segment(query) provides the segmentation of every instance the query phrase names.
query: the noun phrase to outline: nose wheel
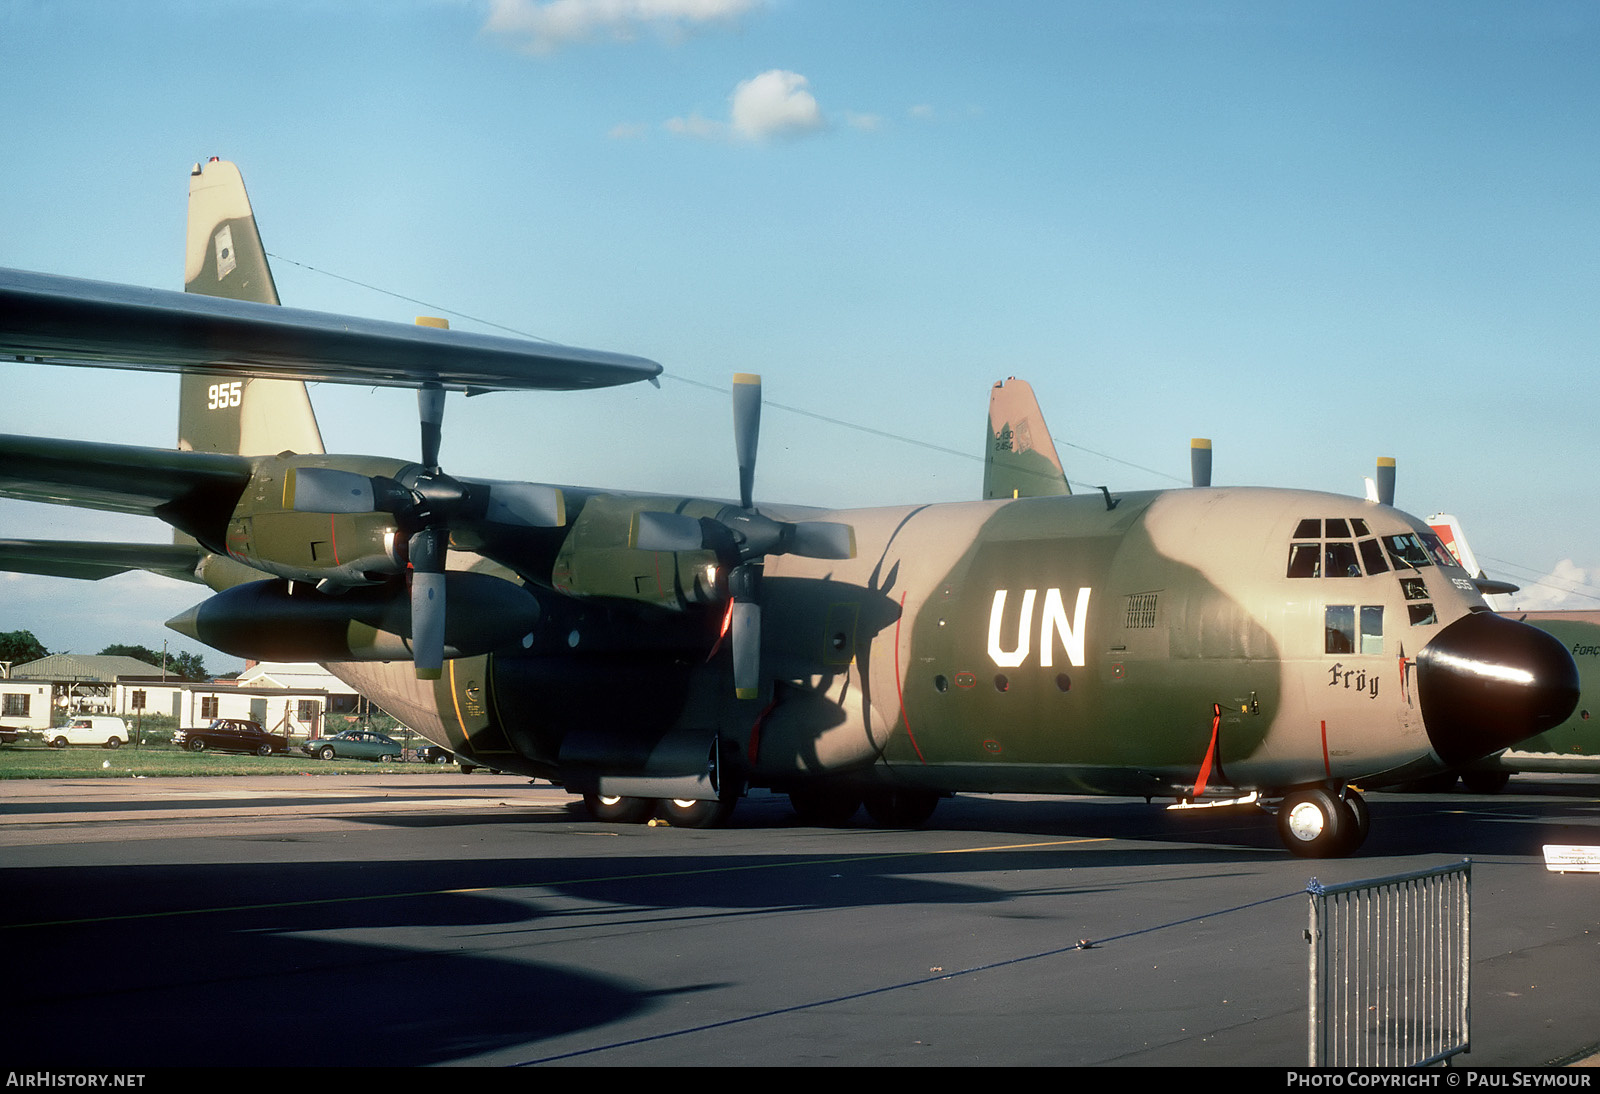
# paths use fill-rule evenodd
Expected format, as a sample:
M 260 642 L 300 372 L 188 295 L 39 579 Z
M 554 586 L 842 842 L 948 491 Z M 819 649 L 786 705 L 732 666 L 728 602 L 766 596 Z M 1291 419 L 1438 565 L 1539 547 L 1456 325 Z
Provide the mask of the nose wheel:
M 1362 796 L 1352 788 L 1345 788 L 1342 795 L 1325 787 L 1318 786 L 1294 790 L 1285 795 L 1276 815 L 1280 837 L 1287 849 L 1297 856 L 1312 858 L 1344 857 L 1352 853 L 1362 845 L 1370 828 L 1370 812 Z

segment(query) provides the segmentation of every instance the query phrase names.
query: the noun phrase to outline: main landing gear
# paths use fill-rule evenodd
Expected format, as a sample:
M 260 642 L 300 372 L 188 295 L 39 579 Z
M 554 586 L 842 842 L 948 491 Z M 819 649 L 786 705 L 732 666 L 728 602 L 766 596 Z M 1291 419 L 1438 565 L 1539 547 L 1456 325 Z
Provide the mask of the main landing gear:
M 658 816 L 674 827 L 693 828 L 707 828 L 720 827 L 732 812 L 737 799 L 707 800 L 685 799 L 660 799 L 588 793 L 584 795 L 584 803 L 590 814 L 597 821 L 626 824 L 643 824 Z
M 1336 790 L 1321 786 L 1297 788 L 1285 794 L 1277 813 L 1277 825 L 1282 842 L 1294 855 L 1311 858 L 1343 857 L 1351 854 L 1362 845 L 1370 829 L 1370 812 L 1361 794 L 1349 786 Z

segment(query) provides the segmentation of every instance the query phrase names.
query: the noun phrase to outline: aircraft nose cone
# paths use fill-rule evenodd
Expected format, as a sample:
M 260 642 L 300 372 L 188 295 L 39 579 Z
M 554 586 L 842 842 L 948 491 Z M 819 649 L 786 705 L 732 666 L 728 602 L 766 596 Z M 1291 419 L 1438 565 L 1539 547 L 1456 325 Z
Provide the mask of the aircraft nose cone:
M 1449 765 L 1459 765 L 1493 753 L 1560 724 L 1575 708 L 1581 691 L 1576 666 L 1562 643 L 1543 631 L 1486 611 L 1465 616 L 1448 625 L 1416 655 L 1419 700 L 1426 731 L 1436 753 Z

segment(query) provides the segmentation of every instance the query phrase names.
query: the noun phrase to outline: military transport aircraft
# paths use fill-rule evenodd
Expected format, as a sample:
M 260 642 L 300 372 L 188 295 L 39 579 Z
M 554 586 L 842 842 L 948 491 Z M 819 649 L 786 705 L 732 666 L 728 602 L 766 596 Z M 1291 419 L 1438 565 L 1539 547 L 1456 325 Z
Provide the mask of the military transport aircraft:
M 581 795 L 601 820 L 718 824 L 748 786 L 784 791 L 807 821 L 842 823 L 863 803 L 880 824 L 918 824 L 955 791 L 1119 794 L 1275 807 L 1284 844 L 1303 856 L 1346 855 L 1365 837 L 1369 814 L 1353 783 L 1382 786 L 1462 764 L 1563 721 L 1578 695 L 1574 665 L 1560 641 L 1494 614 L 1423 522 L 1385 505 L 1322 493 L 1246 488 L 1071 494 L 1027 439 L 1047 434 L 1030 394 L 1018 418 L 1001 405 L 985 440 L 1005 450 L 979 501 L 829 512 L 754 502 L 760 379 L 736 376 L 733 421 L 740 496 L 733 502 L 453 477 L 439 466 L 444 392 L 598 386 L 654 378 L 660 367 L 640 358 L 280 308 L 242 181 L 232 164 L 213 160 L 192 172 L 185 295 L 0 270 L 0 353 L 30 362 L 182 371 L 178 451 L 26 437 L 0 437 L 0 495 L 157 516 L 177 530 L 173 545 L 4 542 L 0 566 L 91 579 L 138 567 L 206 583 L 215 594 L 168 624 L 230 654 L 262 659 L 318 660 L 395 716 L 471 762 L 550 779 Z M 310 379 L 417 387 L 421 422 L 421 460 L 325 455 L 302 381 Z

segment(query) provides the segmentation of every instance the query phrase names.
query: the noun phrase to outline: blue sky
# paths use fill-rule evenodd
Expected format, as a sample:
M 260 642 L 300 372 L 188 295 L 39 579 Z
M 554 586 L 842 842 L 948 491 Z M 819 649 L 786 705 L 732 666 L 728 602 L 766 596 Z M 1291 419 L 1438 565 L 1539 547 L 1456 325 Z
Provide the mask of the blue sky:
M 509 394 L 449 402 L 443 459 L 451 472 L 725 496 L 736 493 L 726 397 L 711 389 L 739 370 L 763 373 L 768 403 L 756 497 L 835 506 L 966 499 L 980 491 L 979 430 L 990 383 L 1014 374 L 1033 382 L 1074 482 L 1139 490 L 1184 482 L 1190 436 L 1214 438 L 1217 481 L 1355 492 L 1379 455 L 1398 458 L 1402 509 L 1458 513 L 1492 573 L 1527 583 L 1558 570 L 1583 593 L 1566 605 L 1600 607 L 1600 524 L 1591 461 L 1600 401 L 1600 9 L 1589 3 L 835 3 L 810 0 L 574 0 L 531 2 L 11 2 L 0 7 L 0 265 L 163 287 L 180 287 L 188 164 L 214 154 L 241 165 L 285 304 L 392 319 L 462 313 L 541 337 L 654 357 L 672 374 L 661 387 L 580 395 Z M 172 445 L 176 382 L 164 377 L 5 365 L 0 431 Z M 99 584 L 0 576 L 0 630 L 30 628 L 53 650 L 184 640 L 159 626 L 204 590 L 135 574 Z M 411 396 L 321 385 L 312 392 L 330 450 L 413 456 L 418 446 Z M 0 535 L 163 539 L 159 524 L 0 502 Z M 777 402 L 914 439 L 944 452 L 775 409 Z M 329 274 L 428 302 L 420 307 Z

